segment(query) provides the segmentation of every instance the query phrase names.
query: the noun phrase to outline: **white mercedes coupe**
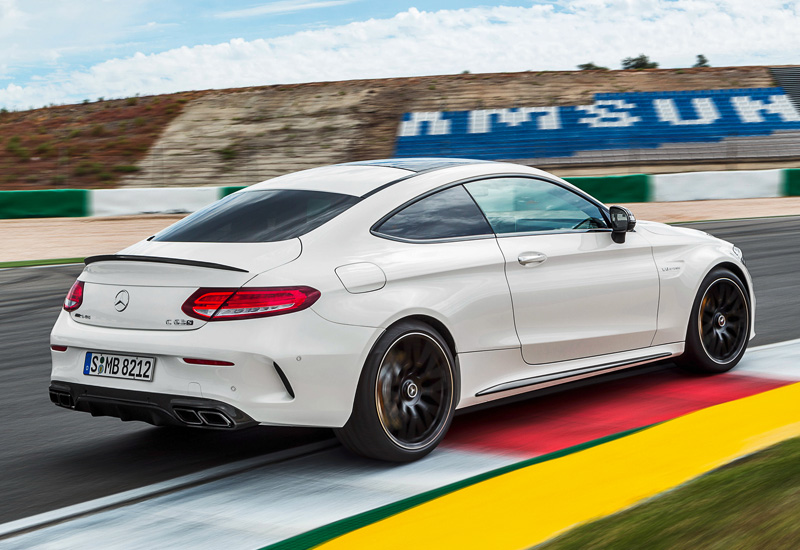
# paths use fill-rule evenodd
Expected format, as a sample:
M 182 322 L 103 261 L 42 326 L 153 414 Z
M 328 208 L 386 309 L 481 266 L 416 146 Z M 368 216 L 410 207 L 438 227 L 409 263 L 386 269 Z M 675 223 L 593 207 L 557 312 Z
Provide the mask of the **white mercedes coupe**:
M 453 159 L 430 158 L 369 161 L 323 167 L 274 178 L 234 193 L 115 255 L 93 256 L 69 292 L 51 335 L 52 363 L 51 400 L 61 407 L 127 420 L 210 429 L 238 429 L 259 424 L 331 427 L 346 447 L 361 455 L 392 461 L 410 461 L 428 454 L 443 438 L 457 409 L 667 358 L 703 374 L 725 372 L 738 363 L 755 331 L 753 285 L 738 247 L 703 232 L 636 220 L 625 207 L 607 207 L 567 182 L 545 172 L 516 164 Z

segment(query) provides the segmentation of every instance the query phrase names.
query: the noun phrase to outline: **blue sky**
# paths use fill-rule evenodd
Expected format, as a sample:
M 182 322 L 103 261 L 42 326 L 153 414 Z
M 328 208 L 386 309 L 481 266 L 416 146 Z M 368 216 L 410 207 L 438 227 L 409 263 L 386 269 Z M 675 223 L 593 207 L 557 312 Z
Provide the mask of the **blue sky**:
M 18 50 L 41 48 L 40 55 L 23 56 L 17 63 L 14 55 L 5 60 L 0 49 L 0 84 L 12 82 L 20 83 L 56 71 L 85 70 L 107 59 L 130 56 L 138 52 L 152 54 L 186 46 L 213 45 L 239 38 L 249 41 L 289 35 L 302 31 L 334 27 L 357 21 L 389 18 L 411 7 L 407 2 L 354 0 L 287 0 L 267 2 L 234 2 L 222 0 L 198 0 L 64 1 L 53 15 L 53 0 L 0 0 L 0 22 L 7 11 L 15 9 L 29 16 L 24 24 L 1 26 L 0 45 Z M 442 0 L 417 2 L 413 6 L 423 11 L 470 8 L 484 5 L 479 1 Z M 17 38 L 3 44 L 3 38 Z M 50 37 L 34 36 L 41 33 Z
M 215 0 L 0 0 L 0 107 L 21 109 L 53 103 L 70 103 L 90 99 L 202 89 L 310 81 L 474 72 L 571 69 L 587 60 L 617 69 L 622 58 L 644 52 L 665 67 L 689 67 L 698 53 L 706 55 L 713 65 L 800 64 L 800 7 L 796 0 L 561 0 L 555 2 L 515 1 L 426 0 L 417 2 L 350 0 L 283 0 L 238 2 Z
M 45 41 L 32 35 L 41 21 L 55 36 L 49 42 L 49 50 L 62 50 L 58 60 L 43 65 L 39 62 L 21 64 L 11 69 L 25 76 L 44 73 L 49 68 L 87 68 L 111 57 L 128 56 L 139 52 L 150 54 L 184 46 L 222 43 L 237 37 L 246 40 L 273 38 L 307 30 L 321 29 L 374 18 L 381 19 L 389 18 L 411 7 L 407 2 L 354 0 L 311 0 L 260 2 L 234 2 L 222 0 L 181 0 L 163 1 L 133 0 L 129 2 L 99 1 L 67 2 L 71 16 L 82 27 L 82 36 L 76 36 L 74 26 L 61 24 L 63 18 L 47 16 L 52 8 L 52 1 L 22 0 L 8 3 L 27 13 L 38 12 L 45 15 L 28 26 L 24 41 L 18 43 Z M 478 1 L 445 0 L 416 2 L 412 5 L 422 11 L 469 8 L 485 5 Z

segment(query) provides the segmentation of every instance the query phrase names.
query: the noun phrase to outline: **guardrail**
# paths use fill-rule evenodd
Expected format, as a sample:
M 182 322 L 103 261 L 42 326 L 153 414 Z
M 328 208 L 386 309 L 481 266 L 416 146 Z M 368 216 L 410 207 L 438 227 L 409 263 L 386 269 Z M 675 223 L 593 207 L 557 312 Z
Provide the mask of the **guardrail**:
M 92 217 L 146 214 L 169 214 L 190 213 L 244 187 L 188 187 L 186 188 L 132 188 L 89 190 L 83 189 L 0 191 L 0 219 L 67 217 Z
M 588 177 L 570 177 L 564 178 L 605 203 L 662 202 L 720 199 L 734 199 L 800 196 L 800 169 L 774 169 L 769 170 L 702 172 L 650 175 L 646 174 Z M 14 191 L 0 191 L 0 219 L 60 217 L 89 217 L 150 214 L 190 213 L 244 187 L 133 188 L 92 190 L 78 189 Z

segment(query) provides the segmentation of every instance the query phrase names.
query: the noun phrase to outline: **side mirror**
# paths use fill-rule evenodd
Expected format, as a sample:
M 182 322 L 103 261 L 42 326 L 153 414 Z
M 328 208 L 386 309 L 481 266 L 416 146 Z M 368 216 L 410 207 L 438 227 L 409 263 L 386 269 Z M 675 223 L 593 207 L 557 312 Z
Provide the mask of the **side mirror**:
M 616 243 L 625 243 L 625 233 L 633 230 L 636 224 L 636 220 L 632 212 L 625 207 L 617 206 L 610 206 L 609 211 L 611 220 L 612 236 L 612 240 Z

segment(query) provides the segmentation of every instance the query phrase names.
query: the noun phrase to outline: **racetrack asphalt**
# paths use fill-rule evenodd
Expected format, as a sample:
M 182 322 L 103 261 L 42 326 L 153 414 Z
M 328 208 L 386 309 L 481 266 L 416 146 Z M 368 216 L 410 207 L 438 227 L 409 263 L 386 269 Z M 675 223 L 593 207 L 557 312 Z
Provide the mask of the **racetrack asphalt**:
M 225 463 L 329 437 L 331 431 L 262 427 L 234 433 L 156 428 L 140 423 L 123 423 L 113 418 L 94 418 L 53 406 L 48 399 L 49 363 L 48 335 L 66 292 L 83 266 L 0 270 L 0 390 L 0 417 L 4 422 L 0 452 L 0 495 L 0 523 L 180 476 Z M 800 338 L 796 310 L 797 298 L 800 294 L 800 264 L 799 217 L 700 223 L 690 225 L 736 243 L 742 250 L 755 283 L 757 298 L 757 335 L 751 346 Z

